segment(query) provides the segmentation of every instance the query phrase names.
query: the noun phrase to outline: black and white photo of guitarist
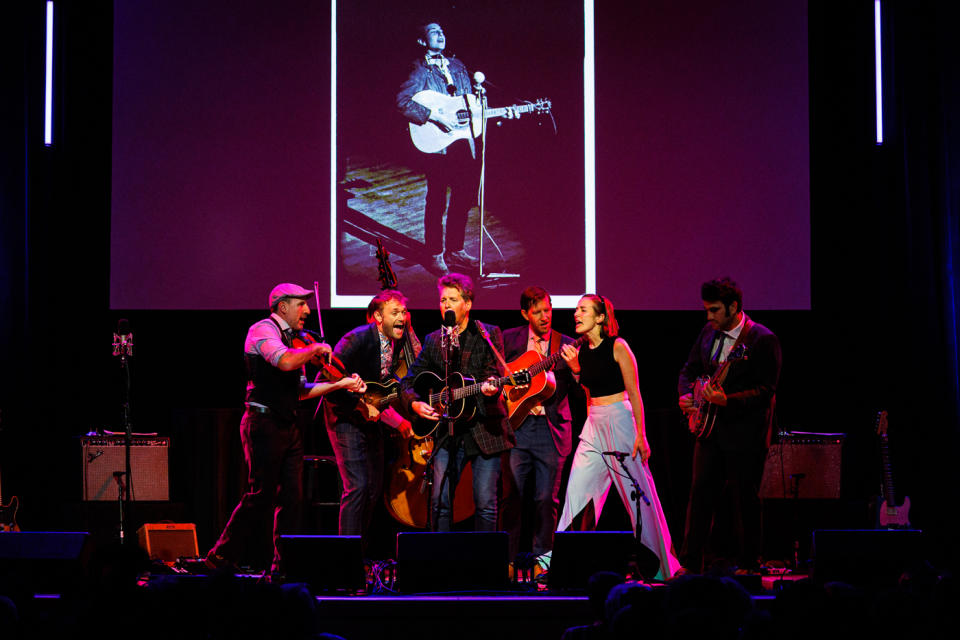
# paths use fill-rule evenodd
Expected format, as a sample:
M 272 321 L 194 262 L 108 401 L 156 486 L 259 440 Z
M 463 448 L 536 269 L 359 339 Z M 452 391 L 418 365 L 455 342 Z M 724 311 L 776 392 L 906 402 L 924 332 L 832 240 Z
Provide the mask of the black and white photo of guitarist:
M 452 137 L 453 141 L 437 151 L 424 153 L 422 158 L 427 187 L 424 215 L 424 242 L 430 258 L 426 268 L 439 276 L 453 268 L 472 273 L 479 268 L 478 258 L 468 253 L 464 247 L 465 234 L 469 211 L 476 203 L 481 170 L 479 140 L 468 133 L 475 123 L 458 122 L 456 110 L 460 107 L 471 113 L 467 99 L 474 90 L 466 65 L 454 56 L 445 54 L 446 37 L 440 24 L 431 21 L 418 29 L 417 43 L 423 50 L 423 54 L 412 62 L 412 67 L 396 98 L 397 107 L 408 121 L 441 135 L 466 130 L 463 134 Z M 508 108 L 504 116 L 508 118 L 519 118 L 519 110 Z M 434 92 L 430 101 L 416 95 L 424 91 Z M 444 234 L 444 213 L 446 213 L 446 226 Z

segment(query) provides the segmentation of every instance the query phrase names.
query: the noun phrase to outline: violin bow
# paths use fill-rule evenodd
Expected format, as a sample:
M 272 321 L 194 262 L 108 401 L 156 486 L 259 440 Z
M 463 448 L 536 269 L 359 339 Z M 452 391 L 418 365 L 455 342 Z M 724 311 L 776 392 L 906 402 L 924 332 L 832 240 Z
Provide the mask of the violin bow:
M 321 342 L 325 342 L 324 331 L 323 327 L 321 311 L 320 307 L 319 290 L 319 283 L 315 279 L 314 284 L 314 289 L 316 306 L 316 310 L 319 328 L 319 333 Z

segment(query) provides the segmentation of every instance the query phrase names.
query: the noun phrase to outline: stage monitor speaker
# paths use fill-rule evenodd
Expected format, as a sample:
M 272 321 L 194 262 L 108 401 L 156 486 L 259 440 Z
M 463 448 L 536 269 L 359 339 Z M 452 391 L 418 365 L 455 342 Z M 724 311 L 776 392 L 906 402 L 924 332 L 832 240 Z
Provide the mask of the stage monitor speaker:
M 589 577 L 600 571 L 609 571 L 626 575 L 630 557 L 635 549 L 635 541 L 632 531 L 592 531 L 580 532 L 566 531 L 555 533 L 553 550 L 548 575 L 548 584 L 551 589 L 570 591 L 586 590 Z
M 365 586 L 365 575 L 362 557 L 361 536 L 309 535 L 283 535 L 280 539 L 280 548 L 283 561 L 283 567 L 288 581 L 305 582 L 315 591 L 331 592 L 336 591 L 358 591 Z
M 83 501 L 118 501 L 119 491 L 114 473 L 126 470 L 124 436 L 86 436 L 81 438 L 83 479 Z M 133 437 L 131 449 L 132 501 L 169 501 L 168 470 L 168 456 L 170 439 L 165 437 L 139 437 Z
M 497 591 L 509 588 L 509 564 L 508 535 L 504 532 L 402 532 L 397 534 L 397 589 L 409 593 L 467 591 Z
M 0 593 L 11 594 L 64 594 L 78 591 L 85 584 L 88 560 L 90 553 L 89 535 L 84 532 L 5 532 L 0 535 Z
M 199 556 L 199 552 L 196 531 L 196 525 L 191 523 L 146 523 L 137 530 L 139 544 L 147 553 L 151 560 L 159 560 L 165 563 L 172 564 L 179 558 L 195 558 Z
M 760 497 L 766 499 L 798 498 L 803 499 L 839 499 L 841 495 L 841 457 L 844 434 L 804 434 L 785 437 L 782 442 L 772 445 L 768 448 L 760 490 Z
M 813 561 L 813 579 L 819 583 L 837 581 L 868 588 L 881 588 L 894 587 L 904 571 L 923 559 L 923 539 L 921 530 L 852 529 L 848 530 L 822 529 L 813 531 L 811 550 Z

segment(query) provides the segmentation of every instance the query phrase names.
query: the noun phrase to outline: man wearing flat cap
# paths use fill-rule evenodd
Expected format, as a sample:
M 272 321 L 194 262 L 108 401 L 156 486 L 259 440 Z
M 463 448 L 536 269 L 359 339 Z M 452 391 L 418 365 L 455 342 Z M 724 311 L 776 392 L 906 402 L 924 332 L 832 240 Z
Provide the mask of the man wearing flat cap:
M 295 422 L 299 401 L 320 396 L 338 389 L 363 392 L 365 385 L 355 374 L 333 383 L 323 382 L 307 383 L 303 366 L 315 357 L 324 357 L 332 351 L 329 345 L 317 342 L 297 349 L 292 346 L 293 337 L 301 331 L 310 312 L 307 300 L 314 292 L 289 282 L 275 286 L 269 296 L 270 316 L 252 325 L 248 331 L 244 347 L 247 378 L 245 410 L 240 425 L 242 446 L 248 469 L 247 488 L 218 540 L 207 555 L 207 564 L 217 568 L 232 566 L 242 558 L 251 558 L 246 549 L 257 541 L 257 533 L 273 519 L 273 549 L 272 572 L 280 572 L 279 537 L 281 533 L 296 533 L 301 518 L 303 450 L 301 433 Z

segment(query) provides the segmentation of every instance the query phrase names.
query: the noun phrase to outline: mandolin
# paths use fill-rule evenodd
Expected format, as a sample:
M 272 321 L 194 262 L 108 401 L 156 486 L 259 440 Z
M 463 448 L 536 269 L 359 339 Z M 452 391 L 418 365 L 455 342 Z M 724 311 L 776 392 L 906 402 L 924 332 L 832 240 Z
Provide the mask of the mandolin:
M 688 428 L 699 439 L 706 439 L 712 432 L 717 415 L 718 405 L 707 401 L 703 394 L 704 387 L 708 384 L 714 387 L 722 386 L 732 363 L 739 359 L 747 360 L 747 347 L 743 344 L 738 344 L 733 348 L 725 361 L 720 364 L 712 376 L 701 376 L 695 381 L 693 391 L 693 410 L 688 417 Z

